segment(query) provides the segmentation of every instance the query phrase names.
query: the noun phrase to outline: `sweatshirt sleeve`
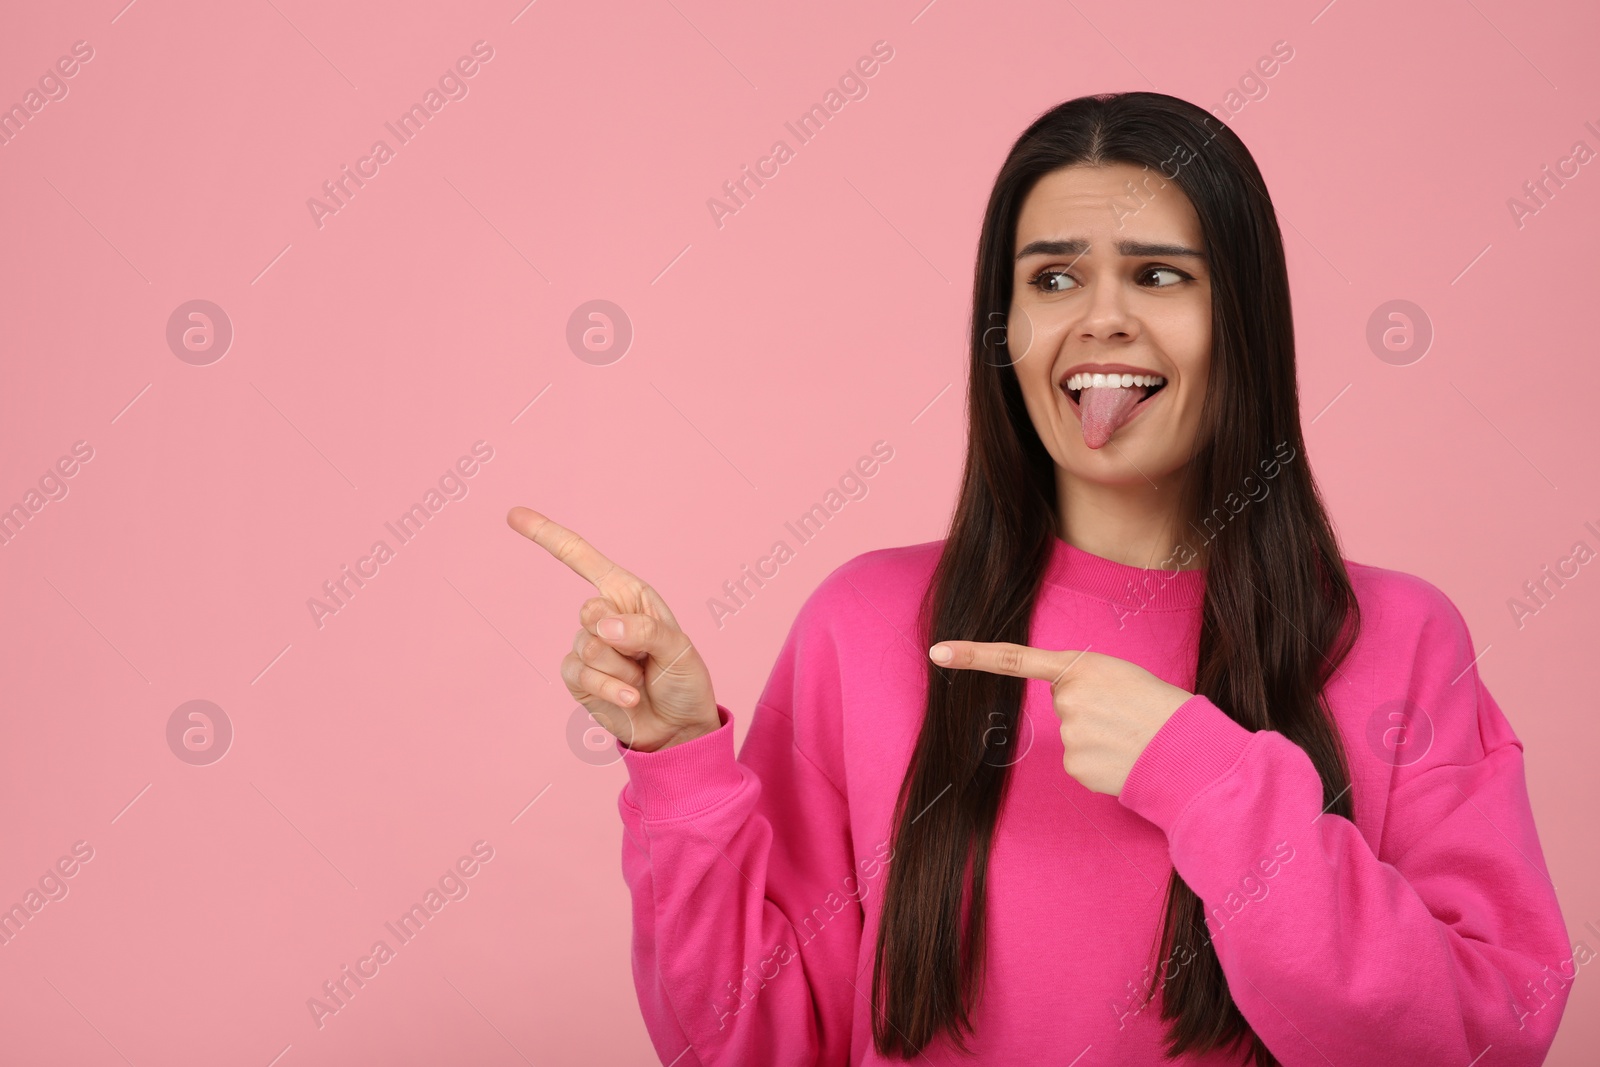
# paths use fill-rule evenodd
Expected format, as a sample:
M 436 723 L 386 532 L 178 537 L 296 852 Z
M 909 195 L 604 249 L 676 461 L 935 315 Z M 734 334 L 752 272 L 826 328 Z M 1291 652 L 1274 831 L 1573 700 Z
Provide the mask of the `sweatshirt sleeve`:
M 622 751 L 629 778 L 618 799 L 623 826 L 622 869 L 633 902 L 633 980 L 646 1026 L 662 1063 L 677 1066 L 766 1064 L 791 1067 L 847 1063 L 856 985 L 853 975 L 864 922 L 855 877 L 846 796 L 819 763 L 836 767 L 839 692 L 837 662 L 811 604 L 798 617 L 755 712 L 738 758 L 734 756 L 733 715 L 719 703 L 719 730 L 657 752 Z
M 1246 730 L 1204 696 L 1192 696 L 1163 726 L 1131 770 L 1119 801 L 1165 831 L 1173 866 L 1205 904 L 1208 931 L 1235 1001 L 1246 1020 L 1285 1066 L 1382 1063 L 1500 1067 L 1541 1064 L 1553 1041 L 1575 969 L 1563 919 L 1538 839 L 1525 783 L 1522 745 L 1478 675 L 1468 625 L 1444 594 L 1418 578 L 1408 590 L 1424 615 L 1410 665 L 1377 664 L 1378 678 L 1395 678 L 1399 698 L 1363 712 L 1368 737 L 1346 740 L 1347 755 L 1359 779 L 1390 783 L 1381 837 L 1375 848 L 1352 822 L 1323 810 L 1323 787 L 1309 756 L 1280 732 Z M 1373 773 L 1371 765 L 1390 745 L 1415 744 Z M 1403 721 L 1410 737 L 1384 733 L 1392 721 Z M 1392 720 L 1385 710 L 1410 709 L 1410 719 Z

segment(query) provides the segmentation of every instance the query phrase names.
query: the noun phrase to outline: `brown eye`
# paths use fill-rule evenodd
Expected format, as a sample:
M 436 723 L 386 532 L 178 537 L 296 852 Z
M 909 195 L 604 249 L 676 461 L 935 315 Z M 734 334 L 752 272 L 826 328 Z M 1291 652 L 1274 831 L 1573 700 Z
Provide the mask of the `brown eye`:
M 1037 289 L 1043 292 L 1053 293 L 1065 291 L 1052 283 L 1052 279 L 1063 279 L 1070 280 L 1070 275 L 1058 269 L 1047 269 L 1034 276 L 1029 283 Z
M 1170 287 L 1188 279 L 1190 276 L 1174 268 L 1166 267 L 1155 267 L 1146 272 L 1145 277 L 1149 277 L 1156 274 L 1166 274 L 1173 275 L 1177 280 L 1168 283 L 1152 286 L 1158 288 Z

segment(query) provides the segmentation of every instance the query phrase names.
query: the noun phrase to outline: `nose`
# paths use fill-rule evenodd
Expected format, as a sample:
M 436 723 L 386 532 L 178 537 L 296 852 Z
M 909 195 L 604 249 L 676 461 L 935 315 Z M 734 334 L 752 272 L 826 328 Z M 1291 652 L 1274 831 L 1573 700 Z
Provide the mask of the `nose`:
M 1083 313 L 1076 330 L 1080 340 L 1119 341 L 1133 340 L 1138 334 L 1138 323 L 1129 312 L 1125 293 L 1121 286 L 1112 281 L 1097 278 L 1090 281 L 1087 299 L 1083 304 Z

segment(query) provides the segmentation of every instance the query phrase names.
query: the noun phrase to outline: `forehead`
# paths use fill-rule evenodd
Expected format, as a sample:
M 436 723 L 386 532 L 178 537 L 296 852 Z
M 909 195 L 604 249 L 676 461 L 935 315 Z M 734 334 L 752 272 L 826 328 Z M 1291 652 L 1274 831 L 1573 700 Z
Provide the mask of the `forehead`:
M 1163 179 L 1159 172 L 1124 163 L 1093 167 L 1081 165 L 1058 169 L 1042 177 L 1029 192 L 1019 213 L 1015 248 L 1037 239 L 1082 237 L 1091 240 L 1091 254 L 1119 240 L 1179 242 L 1195 248 L 1201 247 L 1202 239 L 1198 216 L 1189 200 L 1176 184 Z

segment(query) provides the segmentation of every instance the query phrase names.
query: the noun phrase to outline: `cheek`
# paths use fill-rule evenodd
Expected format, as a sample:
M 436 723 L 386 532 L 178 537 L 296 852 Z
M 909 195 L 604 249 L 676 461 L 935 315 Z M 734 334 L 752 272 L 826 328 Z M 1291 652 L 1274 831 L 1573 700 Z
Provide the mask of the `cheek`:
M 1210 382 L 1208 360 L 1203 355 L 1180 369 L 1184 379 L 1184 387 L 1185 421 L 1197 426 L 1200 420 L 1202 408 L 1205 402 Z
M 1157 340 L 1176 367 L 1180 381 L 1181 411 L 1179 418 L 1180 424 L 1191 429 L 1199 423 L 1201 409 L 1210 385 L 1210 362 L 1209 318 L 1172 322 Z
M 1168 352 L 1177 364 L 1180 372 L 1198 392 L 1203 392 L 1207 383 L 1212 348 L 1210 309 L 1208 304 L 1196 306 L 1184 320 L 1174 323 Z

